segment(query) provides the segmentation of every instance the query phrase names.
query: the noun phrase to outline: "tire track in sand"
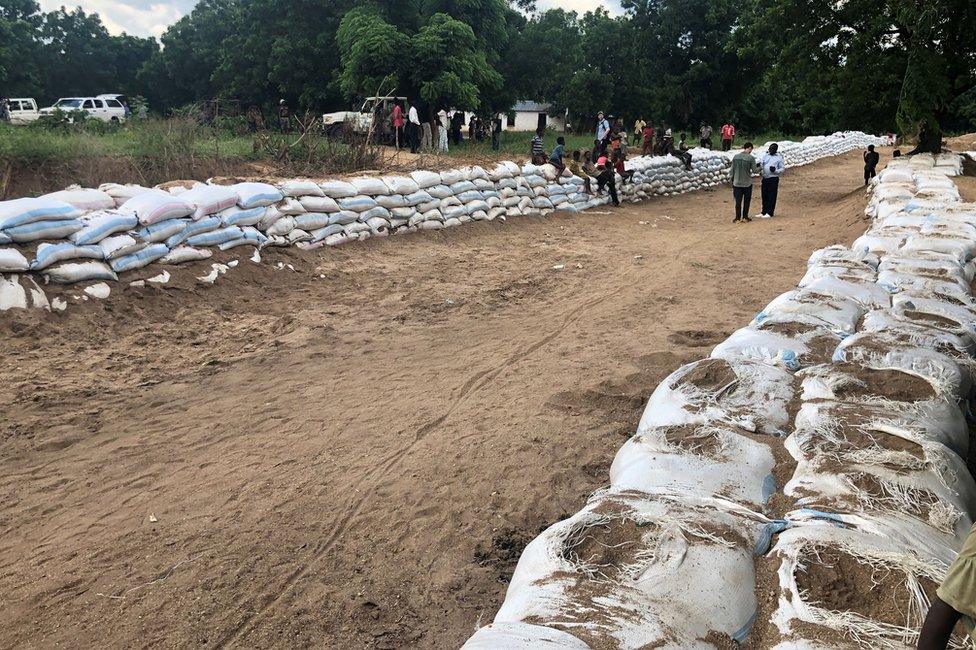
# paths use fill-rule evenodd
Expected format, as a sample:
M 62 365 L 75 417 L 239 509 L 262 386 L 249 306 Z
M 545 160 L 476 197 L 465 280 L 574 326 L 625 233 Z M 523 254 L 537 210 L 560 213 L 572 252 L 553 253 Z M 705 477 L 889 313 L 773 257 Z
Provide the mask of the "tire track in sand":
M 400 463 L 407 454 L 432 431 L 444 423 L 471 394 L 488 386 L 505 370 L 520 362 L 558 337 L 570 325 L 578 320 L 581 313 L 596 306 L 620 293 L 622 288 L 579 304 L 567 312 L 556 329 L 506 358 L 501 364 L 473 374 L 462 386 L 446 412 L 417 429 L 412 440 L 389 453 L 350 486 L 350 491 L 360 493 L 342 508 L 329 534 L 310 549 L 305 560 L 289 573 L 277 594 L 261 603 L 255 611 L 245 615 L 239 623 L 219 638 L 213 647 L 218 649 L 228 647 L 252 631 L 264 616 L 274 609 L 300 579 L 309 573 L 313 564 L 329 551 L 361 512 L 373 492 L 369 489 L 376 481 Z M 397 434 L 407 433 L 405 428 Z

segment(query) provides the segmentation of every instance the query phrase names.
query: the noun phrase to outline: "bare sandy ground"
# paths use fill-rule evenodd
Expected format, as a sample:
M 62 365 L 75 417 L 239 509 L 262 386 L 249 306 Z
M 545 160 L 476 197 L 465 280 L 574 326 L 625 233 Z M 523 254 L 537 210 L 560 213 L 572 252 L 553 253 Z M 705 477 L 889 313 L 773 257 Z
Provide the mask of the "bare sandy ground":
M 243 261 L 212 288 L 195 285 L 201 269 L 178 269 L 170 289 L 118 289 L 105 303 L 77 305 L 62 316 L 3 315 L 0 439 L 0 646 L 5 647 L 453 647 L 493 617 L 522 546 L 542 528 L 575 511 L 606 481 L 611 457 L 635 428 L 644 401 L 658 382 L 680 364 L 697 358 L 800 278 L 812 249 L 851 240 L 864 230 L 860 154 L 855 152 L 788 173 L 776 219 L 732 225 L 731 192 L 725 188 L 594 213 L 482 224 L 315 253 L 269 252 L 262 266 Z

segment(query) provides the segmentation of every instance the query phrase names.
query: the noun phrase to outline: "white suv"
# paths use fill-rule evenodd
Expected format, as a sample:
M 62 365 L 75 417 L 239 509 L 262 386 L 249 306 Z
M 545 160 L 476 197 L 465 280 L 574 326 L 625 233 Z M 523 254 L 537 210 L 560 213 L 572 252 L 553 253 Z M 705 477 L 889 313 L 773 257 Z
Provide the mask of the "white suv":
M 126 111 L 122 102 L 114 97 L 86 97 L 60 98 L 53 106 L 41 109 L 40 115 L 52 115 L 56 109 L 69 113 L 76 110 L 83 110 L 92 118 L 107 122 L 124 122 L 126 118 Z

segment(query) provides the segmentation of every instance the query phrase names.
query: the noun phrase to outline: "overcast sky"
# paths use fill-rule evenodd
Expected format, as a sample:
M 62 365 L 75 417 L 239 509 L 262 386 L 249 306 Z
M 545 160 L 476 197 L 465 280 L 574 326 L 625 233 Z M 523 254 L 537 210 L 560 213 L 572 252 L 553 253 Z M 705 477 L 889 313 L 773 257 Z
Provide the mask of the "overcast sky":
M 140 36 L 160 36 L 168 26 L 192 10 L 197 0 L 38 0 L 44 11 L 54 10 L 62 6 L 81 6 L 85 11 L 99 14 L 103 23 L 112 34 L 127 33 Z M 603 5 L 612 13 L 620 13 L 619 0 L 610 0 L 603 2 L 596 0 L 537 0 L 540 9 L 555 7 L 561 7 L 582 13 Z

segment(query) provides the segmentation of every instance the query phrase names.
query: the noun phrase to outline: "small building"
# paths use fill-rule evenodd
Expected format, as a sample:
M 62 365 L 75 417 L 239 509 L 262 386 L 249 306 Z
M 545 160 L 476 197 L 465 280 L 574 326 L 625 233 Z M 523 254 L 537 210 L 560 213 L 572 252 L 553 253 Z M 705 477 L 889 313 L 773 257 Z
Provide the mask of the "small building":
M 564 115 L 554 116 L 548 115 L 552 104 L 522 101 L 516 103 L 509 115 L 514 116 L 514 120 L 510 120 L 510 130 L 517 131 L 533 132 L 540 128 L 549 128 L 560 132 L 565 131 L 566 120 Z

